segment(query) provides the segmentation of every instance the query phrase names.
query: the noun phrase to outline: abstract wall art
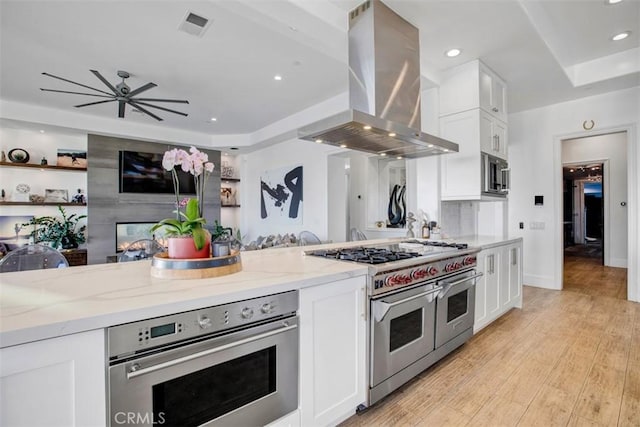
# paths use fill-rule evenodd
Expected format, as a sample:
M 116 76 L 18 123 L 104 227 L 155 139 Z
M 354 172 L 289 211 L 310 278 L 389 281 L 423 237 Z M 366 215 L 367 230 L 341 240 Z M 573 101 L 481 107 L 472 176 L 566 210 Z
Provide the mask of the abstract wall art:
M 302 224 L 303 180 L 303 167 L 301 166 L 288 167 L 265 171 L 261 175 L 260 181 L 261 189 L 260 193 L 261 215 L 261 219 L 276 224 Z

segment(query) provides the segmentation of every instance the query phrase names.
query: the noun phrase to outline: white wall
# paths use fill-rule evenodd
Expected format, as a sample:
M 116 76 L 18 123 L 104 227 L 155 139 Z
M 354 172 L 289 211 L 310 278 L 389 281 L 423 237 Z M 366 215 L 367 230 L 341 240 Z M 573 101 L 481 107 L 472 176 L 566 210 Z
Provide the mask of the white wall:
M 639 155 L 638 126 L 640 122 L 640 87 L 618 91 L 509 115 L 509 160 L 512 171 L 512 187 L 509 198 L 509 235 L 524 237 L 524 284 L 556 289 L 562 287 L 562 203 L 561 140 L 570 138 L 607 133 L 618 130 L 629 130 L 628 151 L 628 206 L 629 224 L 628 265 L 629 299 L 636 301 L 640 299 L 638 263 L 638 234 L 640 227 L 637 204 L 640 199 L 638 180 Z M 528 226 L 533 221 L 544 223 L 545 229 L 517 228 L 520 220 Z M 533 195 L 543 195 L 546 201 L 542 207 L 534 207 Z M 593 120 L 596 126 L 590 131 L 583 130 L 583 121 Z
M 328 201 L 327 192 L 327 157 L 336 148 L 301 140 L 295 139 L 271 146 L 245 155 L 241 166 L 242 191 L 241 200 L 242 210 L 241 231 L 247 236 L 246 241 L 254 240 L 261 235 L 292 233 L 297 235 L 300 231 L 307 230 L 316 234 L 320 239 L 324 240 L 328 239 L 327 210 Z M 303 196 L 302 209 L 303 217 L 302 224 L 275 224 L 267 219 L 263 220 L 260 216 L 260 177 L 264 171 L 292 166 L 303 165 Z
M 605 168 L 604 191 L 605 198 L 609 201 L 604 218 L 607 222 L 605 226 L 605 264 L 614 267 L 627 267 L 627 247 L 628 243 L 627 234 L 628 207 L 620 204 L 627 201 L 627 136 L 626 131 L 612 134 L 581 138 L 562 141 L 562 163 L 596 163 L 608 160 L 608 164 Z

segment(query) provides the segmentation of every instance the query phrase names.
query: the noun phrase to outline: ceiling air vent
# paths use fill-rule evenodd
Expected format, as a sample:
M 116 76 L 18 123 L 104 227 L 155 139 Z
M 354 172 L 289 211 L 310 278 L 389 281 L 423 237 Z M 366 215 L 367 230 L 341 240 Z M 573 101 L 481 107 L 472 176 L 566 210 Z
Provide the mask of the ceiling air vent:
M 211 20 L 205 18 L 190 11 L 188 11 L 181 22 L 178 28 L 179 30 L 198 37 L 202 37 L 205 32 L 211 24 Z

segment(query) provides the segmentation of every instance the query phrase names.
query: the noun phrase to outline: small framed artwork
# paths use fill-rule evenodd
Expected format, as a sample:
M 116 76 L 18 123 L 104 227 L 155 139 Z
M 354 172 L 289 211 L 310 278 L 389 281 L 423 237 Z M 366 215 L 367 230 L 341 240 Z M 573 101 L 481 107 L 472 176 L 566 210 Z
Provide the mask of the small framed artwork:
M 68 190 L 64 189 L 45 189 L 45 194 L 44 203 L 65 203 L 69 202 Z
M 73 149 L 57 149 L 57 161 L 56 165 L 60 166 L 78 168 L 87 168 L 87 155 L 86 151 Z

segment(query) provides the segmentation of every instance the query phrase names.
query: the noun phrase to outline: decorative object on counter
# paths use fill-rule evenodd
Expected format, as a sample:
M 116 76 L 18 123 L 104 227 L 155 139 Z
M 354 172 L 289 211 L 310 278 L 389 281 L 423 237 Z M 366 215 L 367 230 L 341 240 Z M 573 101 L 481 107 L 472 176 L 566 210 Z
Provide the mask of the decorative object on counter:
M 4 150 L 3 149 L 0 153 L 0 162 L 6 162 L 7 158 Z
M 295 166 L 265 171 L 261 173 L 260 181 L 261 189 L 260 193 L 261 219 L 273 224 L 302 224 L 303 179 L 303 166 Z
M 28 202 L 29 200 L 29 196 L 30 186 L 26 184 L 22 183 L 16 185 L 15 190 L 15 191 L 12 196 L 12 201 L 21 202 Z
M 152 277 L 164 279 L 197 279 L 224 276 L 242 271 L 241 257 L 239 252 L 228 256 L 213 258 L 175 259 L 169 258 L 167 252 L 157 254 L 152 258 L 151 273 Z
M 415 238 L 415 235 L 413 229 L 413 225 L 416 220 L 413 212 L 409 212 L 407 216 L 407 227 L 408 231 L 407 232 L 406 237 L 411 238 Z
M 45 189 L 45 195 L 44 202 L 49 203 L 67 203 L 69 200 L 68 195 L 68 191 L 65 189 Z
M 194 147 L 190 147 L 190 154 L 181 149 L 173 149 L 164 153 L 162 164 L 164 169 L 171 172 L 176 198 L 176 219 L 170 218 L 162 220 L 151 228 L 152 232 L 162 227 L 167 230 L 169 258 L 185 259 L 190 258 L 208 258 L 210 254 L 210 241 L 207 230 L 203 227 L 206 221 L 203 215 L 204 198 L 206 182 L 214 168 L 214 164 L 208 160 L 208 155 Z M 183 171 L 193 174 L 196 190 L 196 199 L 185 199 L 180 202 L 179 185 L 179 179 L 176 169 L 179 165 Z M 190 241 L 193 250 L 187 250 L 189 245 L 185 240 Z M 185 206 L 185 212 L 180 211 Z M 192 237 L 186 240 L 185 237 Z
M 221 178 L 233 178 L 234 174 L 234 169 L 231 165 L 230 167 L 227 161 L 223 161 L 222 163 L 221 172 Z
M 44 166 L 48 165 L 48 161 L 47 161 L 46 157 L 43 156 L 43 157 L 40 162 L 40 165 Z
M 406 186 L 395 184 L 390 196 L 388 207 L 388 219 L 389 223 L 388 227 L 395 228 L 403 228 L 406 224 L 406 201 L 405 196 Z
M 82 204 L 86 203 L 86 198 L 84 194 L 82 193 L 82 189 L 79 188 L 78 187 L 77 192 L 72 199 L 72 203 L 75 203 Z
M 46 242 L 52 247 L 58 249 L 68 249 L 77 248 L 79 244 L 85 243 L 86 239 L 85 235 L 86 225 L 79 226 L 79 222 L 87 216 L 74 214 L 67 216 L 63 206 L 58 206 L 58 210 L 60 211 L 62 218 L 48 216 L 31 218 L 29 222 L 21 224 L 24 225 L 33 225 L 35 229 L 28 235 L 33 238 L 35 243 Z
M 29 153 L 25 150 L 20 148 L 16 148 L 11 150 L 8 152 L 8 157 L 11 162 L 18 163 L 26 163 L 28 162 L 30 158 Z
M 87 168 L 87 152 L 82 150 L 72 149 L 57 149 L 57 161 L 56 165 L 59 166 L 77 168 Z
M 430 237 L 430 231 L 429 226 L 427 221 L 423 221 L 422 228 L 422 238 L 427 239 L 431 238 Z

